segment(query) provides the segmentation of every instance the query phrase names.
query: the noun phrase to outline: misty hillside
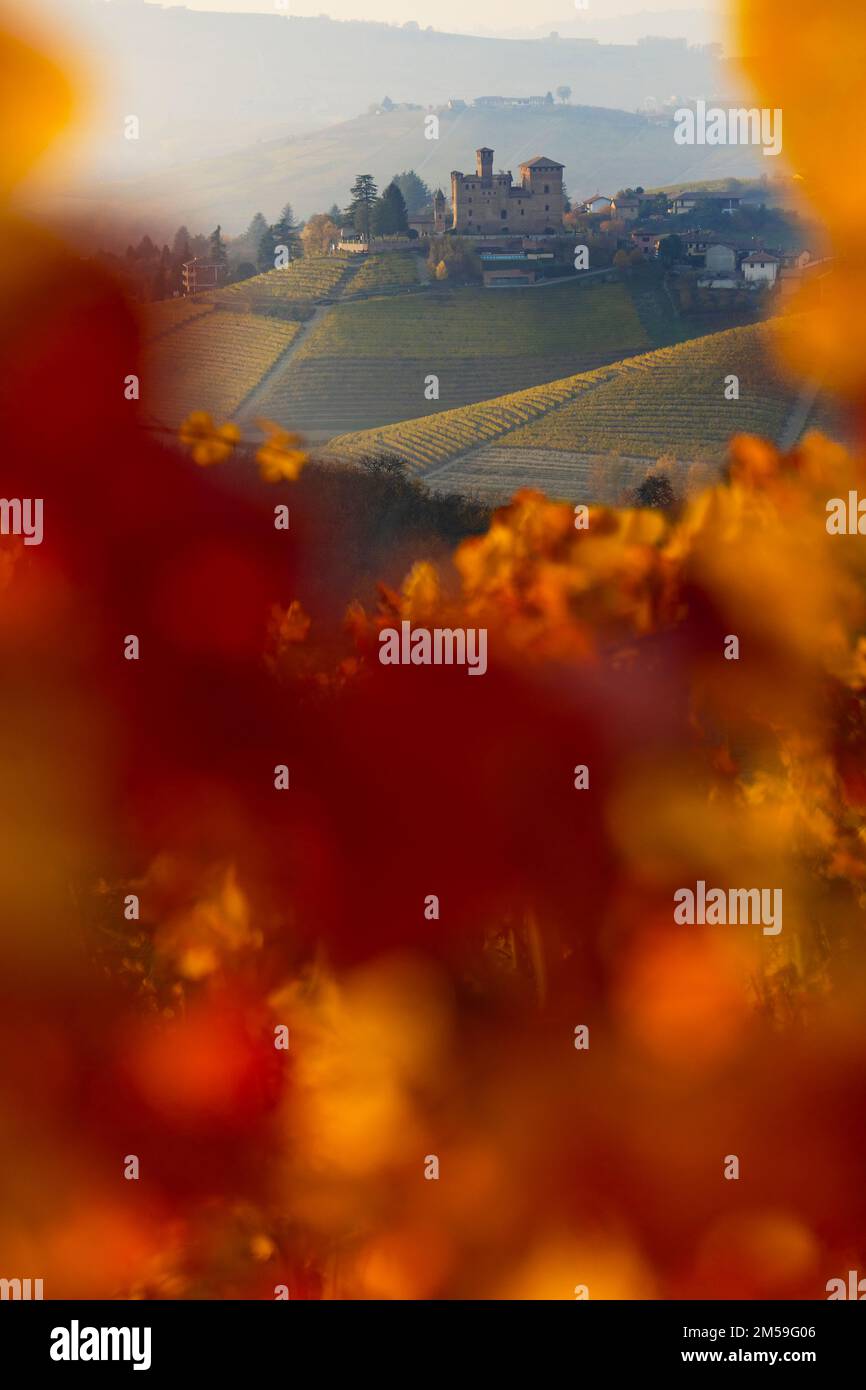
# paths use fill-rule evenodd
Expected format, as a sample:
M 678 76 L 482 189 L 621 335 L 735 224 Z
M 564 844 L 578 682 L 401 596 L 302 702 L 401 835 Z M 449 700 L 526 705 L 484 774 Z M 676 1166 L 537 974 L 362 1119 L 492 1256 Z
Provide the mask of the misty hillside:
M 495 168 L 511 169 L 517 179 L 519 162 L 542 152 L 566 165 L 565 182 L 574 200 L 640 183 L 645 187 L 735 176 L 752 177 L 774 172 L 771 162 L 747 147 L 685 147 L 674 144 L 672 125 L 659 125 L 633 114 L 589 107 L 561 106 L 535 109 L 471 109 L 440 115 L 440 139 L 425 140 L 423 111 L 400 111 L 364 116 L 307 136 L 255 145 L 247 150 L 196 163 L 174 174 L 153 176 L 100 192 L 95 199 L 64 202 L 91 226 L 112 215 L 123 227 L 147 229 L 163 239 L 182 221 L 195 228 L 221 224 L 230 235 L 243 229 L 258 209 L 273 219 L 287 199 L 301 218 L 347 201 L 350 184 L 357 172 L 371 172 L 381 188 L 397 172 L 413 167 L 433 189 L 438 183 L 450 198 L 450 171 L 474 169 L 475 149 L 484 143 L 495 148 Z
M 628 13 L 605 15 L 595 6 L 577 11 L 570 17 L 552 16 L 538 21 L 530 14 L 521 26 L 500 26 L 490 23 L 478 27 L 473 32 L 505 38 L 537 39 L 545 37 L 553 30 L 562 37 L 591 37 L 604 43 L 633 44 L 645 36 L 651 36 L 684 39 L 693 44 L 708 44 L 726 37 L 726 27 L 717 11 L 710 9 L 694 9 L 644 10 Z
M 105 105 L 92 129 L 94 173 L 120 177 L 227 151 L 258 139 L 293 134 L 356 116 L 387 95 L 395 102 L 440 103 L 481 94 L 534 95 L 567 83 L 581 104 L 633 110 L 650 98 L 710 96 L 732 89 L 719 60 L 705 50 L 671 42 L 611 46 L 577 38 L 517 40 L 441 33 L 413 27 L 267 14 L 212 13 L 126 0 L 95 4 L 85 0 L 63 0 L 64 25 L 73 46 L 76 33 L 86 40 L 82 60 L 94 62 L 95 85 L 108 87 Z M 141 140 L 118 142 L 116 123 L 131 111 L 141 118 Z

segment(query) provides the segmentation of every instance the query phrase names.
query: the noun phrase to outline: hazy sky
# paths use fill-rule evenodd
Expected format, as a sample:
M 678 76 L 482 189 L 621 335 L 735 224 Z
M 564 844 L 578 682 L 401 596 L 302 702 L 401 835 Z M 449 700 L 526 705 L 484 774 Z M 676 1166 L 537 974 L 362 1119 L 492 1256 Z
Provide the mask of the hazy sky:
M 687 11 L 712 16 L 728 16 L 737 0 L 533 0 L 529 5 L 526 0 L 161 0 L 166 8 L 178 4 L 193 10 L 314 16 L 322 13 L 339 20 L 369 20 L 400 24 L 411 20 L 441 31 L 495 33 L 519 30 L 546 32 L 579 24 L 591 35 L 593 23 L 602 25 L 618 16 L 638 14 L 647 15 L 645 33 L 653 33 L 652 14 Z M 13 10 L 74 26 L 82 8 L 95 17 L 105 0 L 10 0 Z M 126 7 L 160 0 L 106 0 Z M 726 26 L 722 18 L 709 36 L 724 39 Z M 611 42 L 610 33 L 601 32 L 602 41 Z M 677 33 L 675 25 L 668 24 L 666 33 Z
M 440 29 L 471 29 L 502 30 L 519 26 L 562 23 L 579 18 L 607 18 L 620 14 L 682 10 L 715 11 L 724 7 L 724 0 L 589 0 L 586 8 L 577 9 L 573 0 L 536 0 L 529 6 L 525 0 L 285 0 L 187 0 L 187 7 L 204 10 L 243 11 L 269 13 L 275 11 L 301 15 L 327 14 L 336 19 L 367 19 L 401 23 L 411 20 Z

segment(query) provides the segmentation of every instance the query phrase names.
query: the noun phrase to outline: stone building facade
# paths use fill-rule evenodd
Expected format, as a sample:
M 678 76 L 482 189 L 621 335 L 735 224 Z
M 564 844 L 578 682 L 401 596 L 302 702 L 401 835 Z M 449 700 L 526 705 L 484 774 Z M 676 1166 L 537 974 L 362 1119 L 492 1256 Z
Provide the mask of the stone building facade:
M 493 150 L 484 146 L 476 152 L 477 163 L 475 175 L 454 171 L 451 176 L 452 192 L 453 231 L 465 235 L 555 233 L 561 230 L 564 212 L 563 165 L 544 156 L 538 156 L 520 165 L 521 182 L 514 186 L 512 172 L 493 174 Z

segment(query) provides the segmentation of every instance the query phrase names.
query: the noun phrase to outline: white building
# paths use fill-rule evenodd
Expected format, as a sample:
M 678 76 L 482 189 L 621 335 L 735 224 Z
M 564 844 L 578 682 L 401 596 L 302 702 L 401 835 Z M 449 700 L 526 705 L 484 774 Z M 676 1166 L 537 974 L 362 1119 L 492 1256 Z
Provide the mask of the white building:
M 747 283 L 772 287 L 776 282 L 780 267 L 779 258 L 769 252 L 757 251 L 746 257 L 742 264 L 742 271 Z
M 610 197 L 598 194 L 584 202 L 583 209 L 586 213 L 595 214 L 609 213 L 614 205 L 614 200 Z

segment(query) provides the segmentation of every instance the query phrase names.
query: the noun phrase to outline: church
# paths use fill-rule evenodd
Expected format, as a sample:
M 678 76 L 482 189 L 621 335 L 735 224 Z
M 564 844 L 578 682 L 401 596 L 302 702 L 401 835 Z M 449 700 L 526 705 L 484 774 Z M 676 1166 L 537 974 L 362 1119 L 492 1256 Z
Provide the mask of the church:
M 537 156 L 519 166 L 522 181 L 514 186 L 512 172 L 493 173 L 493 150 L 483 146 L 476 153 L 476 171 L 474 175 L 453 171 L 451 175 L 453 219 L 452 230 L 465 235 L 506 234 L 551 234 L 561 231 L 564 211 L 563 165 L 544 156 Z

